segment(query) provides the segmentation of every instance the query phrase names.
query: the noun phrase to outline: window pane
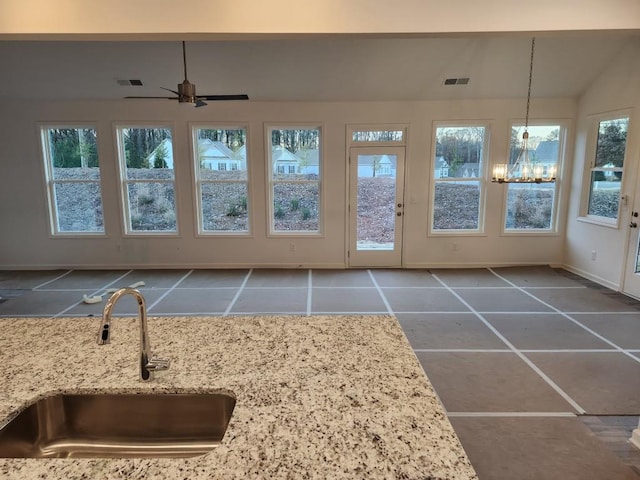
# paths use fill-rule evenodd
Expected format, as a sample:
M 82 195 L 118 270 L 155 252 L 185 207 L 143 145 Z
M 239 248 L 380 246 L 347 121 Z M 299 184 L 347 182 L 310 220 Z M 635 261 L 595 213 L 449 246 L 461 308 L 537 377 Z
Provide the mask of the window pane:
M 623 167 L 626 144 L 626 140 L 628 124 L 628 118 L 622 118 L 613 120 L 601 121 L 599 125 L 595 161 L 594 167 Z
M 436 157 L 434 163 L 434 178 L 482 178 L 482 168 L 485 128 L 481 126 L 466 126 L 464 127 L 440 127 L 436 129 Z
M 54 191 L 55 203 L 57 211 L 57 231 L 62 232 L 104 232 L 103 216 L 101 198 L 100 184 L 96 182 L 77 183 L 58 183 L 54 184 Z
M 506 217 L 505 218 L 505 229 L 522 230 L 538 229 L 551 230 L 554 224 L 553 216 L 556 187 L 556 183 L 546 184 L 508 184 Z M 528 127 L 529 137 L 528 142 L 530 159 L 533 164 L 542 166 L 544 177 L 548 176 L 549 172 L 559 172 L 561 125 L 538 125 Z M 522 135 L 524 131 L 524 125 L 512 126 L 511 135 L 510 162 L 514 164 L 521 151 Z
M 47 130 L 50 150 L 49 154 L 51 165 L 53 169 L 53 179 L 65 178 L 69 178 L 68 175 L 81 173 L 82 178 L 89 177 L 91 174 L 76 169 L 94 169 L 97 174 L 92 179 L 99 179 L 97 148 L 97 137 L 95 129 L 85 128 L 52 128 Z
M 202 214 L 203 230 L 208 232 L 223 231 L 244 232 L 248 231 L 248 206 L 247 201 L 248 195 L 246 183 L 238 182 L 208 182 L 201 184 L 202 206 Z
M 462 181 L 458 182 L 436 182 L 435 187 L 434 212 L 433 230 L 455 230 L 470 229 L 477 230 L 479 226 L 480 182 L 476 181 Z
M 608 218 L 616 219 L 618 214 L 621 181 L 622 177 L 622 171 L 603 171 L 597 170 L 591 172 L 591 183 L 588 210 L 588 214 Z
M 319 199 L 319 185 L 316 181 L 307 183 L 275 183 L 273 195 L 274 202 L 273 219 L 275 231 L 319 231 L 319 226 L 318 215 L 319 211 L 318 207 Z
M 92 128 L 47 128 L 42 131 L 49 149 L 43 153 L 47 165 L 47 183 L 50 195 L 51 207 L 54 216 L 51 220 L 55 233 L 83 233 L 104 233 L 100 177 L 97 152 L 97 137 L 96 130 Z
M 173 183 L 161 183 L 144 182 L 140 183 L 128 183 L 128 192 L 130 216 L 130 230 L 135 231 L 176 231 L 175 199 Z
M 507 209 L 505 225 L 505 229 L 546 229 L 548 230 L 552 228 L 552 216 L 554 208 L 555 184 L 549 183 L 545 184 L 508 184 Z
M 314 232 L 319 232 L 320 178 L 321 167 L 320 148 L 320 128 L 310 128 L 308 129 L 270 129 L 268 135 L 270 141 L 271 197 L 273 202 L 271 215 L 273 220 L 272 227 L 274 232 L 291 232 L 295 231 Z
M 164 128 L 123 128 L 122 137 L 126 168 L 126 179 L 171 180 L 175 177 L 173 171 L 174 166 L 171 130 Z
M 402 142 L 404 139 L 404 130 L 377 130 L 375 131 L 354 131 L 352 135 L 352 142 Z

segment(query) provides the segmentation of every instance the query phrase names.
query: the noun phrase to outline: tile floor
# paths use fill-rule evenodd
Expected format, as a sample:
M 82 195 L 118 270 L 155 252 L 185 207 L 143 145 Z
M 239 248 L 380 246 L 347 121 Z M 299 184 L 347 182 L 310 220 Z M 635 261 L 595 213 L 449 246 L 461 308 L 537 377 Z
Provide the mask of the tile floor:
M 640 479 L 640 452 L 625 441 L 640 415 L 640 303 L 560 270 L 543 267 L 515 267 L 490 269 L 419 270 L 199 270 L 74 271 L 0 271 L 0 316 L 99 317 L 105 303 L 83 304 L 82 295 L 100 295 L 107 290 L 144 281 L 143 291 L 151 315 L 202 315 L 271 314 L 395 314 L 443 404 L 481 480 L 615 480 Z M 116 306 L 116 314 L 130 315 L 137 310 L 132 299 L 125 298 Z

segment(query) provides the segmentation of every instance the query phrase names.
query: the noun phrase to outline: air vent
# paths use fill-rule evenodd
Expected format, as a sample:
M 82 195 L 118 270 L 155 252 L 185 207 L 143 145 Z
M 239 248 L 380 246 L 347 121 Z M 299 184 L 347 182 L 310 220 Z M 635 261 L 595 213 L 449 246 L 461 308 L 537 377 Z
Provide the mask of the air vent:
M 445 79 L 443 84 L 446 86 L 451 85 L 465 85 L 469 84 L 471 78 L 467 77 L 462 77 L 460 78 L 447 78 Z
M 127 80 L 123 79 L 119 79 L 118 78 L 117 83 L 122 86 L 143 86 L 143 84 L 141 80 L 137 79 L 129 79 Z

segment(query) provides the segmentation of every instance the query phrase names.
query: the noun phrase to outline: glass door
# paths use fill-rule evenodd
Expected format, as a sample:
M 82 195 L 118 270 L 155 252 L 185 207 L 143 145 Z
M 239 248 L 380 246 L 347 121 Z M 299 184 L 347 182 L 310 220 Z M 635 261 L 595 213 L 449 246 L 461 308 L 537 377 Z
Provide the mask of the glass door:
M 402 265 L 402 241 L 404 206 L 403 192 L 405 151 L 404 147 L 388 147 L 351 147 L 350 152 L 349 247 L 349 265 L 353 267 L 398 267 Z

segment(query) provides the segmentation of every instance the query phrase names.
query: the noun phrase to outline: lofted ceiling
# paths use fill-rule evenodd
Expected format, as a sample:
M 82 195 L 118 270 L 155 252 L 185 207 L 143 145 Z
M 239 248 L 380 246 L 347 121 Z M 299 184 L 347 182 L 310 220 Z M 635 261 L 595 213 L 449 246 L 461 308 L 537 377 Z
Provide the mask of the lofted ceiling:
M 187 42 L 188 77 L 200 94 L 224 94 L 247 93 L 253 101 L 358 101 L 389 100 L 441 100 L 475 98 L 506 98 L 526 96 L 531 39 L 525 36 L 496 36 L 482 35 L 467 37 L 446 36 L 440 37 L 369 38 L 355 37 L 303 37 L 294 39 Z M 0 41 L 0 64 L 4 73 L 0 78 L 0 98 L 46 100 L 95 99 L 118 99 L 131 95 L 165 96 L 162 86 L 173 89 L 184 79 L 181 41 L 148 42 L 144 41 Z M 628 43 L 637 42 L 639 37 L 628 34 L 586 34 L 548 35 L 537 38 L 532 97 L 578 97 Z M 470 77 L 469 85 L 443 86 L 444 78 Z M 121 86 L 117 81 L 127 79 L 140 79 L 144 86 Z

